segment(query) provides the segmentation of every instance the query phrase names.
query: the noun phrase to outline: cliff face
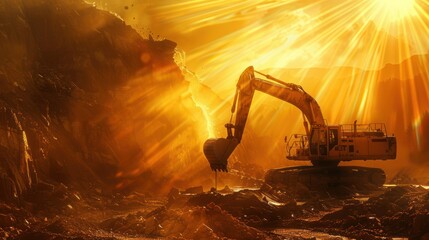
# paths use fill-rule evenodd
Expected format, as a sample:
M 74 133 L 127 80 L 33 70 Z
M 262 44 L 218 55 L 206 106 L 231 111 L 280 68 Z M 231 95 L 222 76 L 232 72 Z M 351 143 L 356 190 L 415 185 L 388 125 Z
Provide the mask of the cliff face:
M 186 171 L 197 166 L 188 159 L 201 157 L 197 149 L 196 140 L 203 137 L 199 130 L 204 124 L 200 109 L 196 107 L 188 90 L 189 86 L 174 63 L 173 56 L 176 43 L 166 40 L 158 41 L 144 39 L 122 21 L 108 12 L 98 10 L 82 1 L 58 0 L 7 0 L 0 3 L 0 121 L 0 180 L 1 196 L 6 199 L 16 199 L 40 182 L 61 183 L 83 188 L 100 187 L 109 190 L 129 188 L 140 178 L 150 177 L 152 182 L 145 187 L 155 189 L 157 181 L 171 182 L 173 170 L 165 166 L 173 159 L 178 159 L 170 150 L 175 150 L 182 162 L 176 168 Z M 160 173 L 154 173 L 153 168 L 161 168 Z

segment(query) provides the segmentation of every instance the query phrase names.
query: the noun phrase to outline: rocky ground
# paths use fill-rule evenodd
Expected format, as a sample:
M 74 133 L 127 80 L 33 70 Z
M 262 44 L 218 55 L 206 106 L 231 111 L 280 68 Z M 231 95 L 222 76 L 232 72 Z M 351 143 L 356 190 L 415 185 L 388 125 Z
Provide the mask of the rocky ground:
M 355 194 L 345 198 L 316 198 L 298 199 L 279 190 L 268 192 L 262 189 L 234 191 L 228 188 L 218 191 L 203 192 L 202 186 L 183 190 L 173 188 L 167 198 L 146 195 L 135 192 L 125 195 L 118 194 L 106 195 L 96 188 L 90 193 L 83 193 L 62 185 L 56 185 L 31 193 L 17 205 L 4 203 L 0 205 L 0 233 L 2 238 L 21 239 L 134 239 L 156 238 L 177 239 L 286 239 L 339 239 L 343 238 L 364 239 L 385 239 L 396 238 L 429 239 L 429 191 L 423 187 L 410 185 L 386 187 L 372 194 L 365 196 Z

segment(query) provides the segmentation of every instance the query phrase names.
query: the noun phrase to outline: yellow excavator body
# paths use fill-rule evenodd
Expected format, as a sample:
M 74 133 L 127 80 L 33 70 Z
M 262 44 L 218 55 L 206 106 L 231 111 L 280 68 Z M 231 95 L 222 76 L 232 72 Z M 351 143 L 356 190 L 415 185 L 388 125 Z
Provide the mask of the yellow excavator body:
M 314 167 L 304 167 L 277 169 L 273 169 L 267 172 L 266 180 L 272 184 L 279 180 L 281 184 L 291 177 L 298 179 L 306 179 L 305 182 L 312 178 L 314 183 L 316 178 L 323 182 L 348 182 L 378 185 L 383 185 L 385 178 L 384 172 L 380 169 L 357 167 L 336 167 L 340 161 L 365 160 L 387 160 L 396 158 L 396 137 L 387 133 L 385 125 L 381 123 L 357 124 L 334 125 L 330 126 L 326 125 L 320 107 L 314 98 L 304 91 L 301 86 L 291 83 L 286 83 L 269 75 L 255 71 L 251 65 L 240 75 L 231 111 L 235 116 L 234 122 L 226 123 L 227 138 L 208 139 L 204 144 L 203 151 L 213 171 L 227 171 L 228 158 L 241 141 L 255 91 L 260 91 L 293 105 L 300 109 L 304 117 L 305 134 L 296 134 L 287 141 L 286 148 L 288 160 L 305 161 L 310 161 Z M 262 75 L 267 79 L 256 78 L 255 73 Z M 349 176 L 347 181 L 344 176 Z M 321 179 L 330 179 L 325 181 Z

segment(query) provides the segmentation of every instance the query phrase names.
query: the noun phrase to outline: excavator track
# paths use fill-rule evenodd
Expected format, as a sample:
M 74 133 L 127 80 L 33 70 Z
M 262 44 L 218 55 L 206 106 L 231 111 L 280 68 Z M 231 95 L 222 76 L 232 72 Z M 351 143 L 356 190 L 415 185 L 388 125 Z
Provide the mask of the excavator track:
M 310 189 L 318 190 L 330 187 L 342 186 L 360 188 L 377 187 L 375 188 L 381 187 L 385 183 L 386 177 L 383 169 L 364 167 L 349 166 L 331 167 L 299 166 L 297 167 L 290 167 L 278 169 L 272 169 L 267 172 L 265 176 L 265 182 L 271 186 L 282 187 L 293 187 L 300 183 Z

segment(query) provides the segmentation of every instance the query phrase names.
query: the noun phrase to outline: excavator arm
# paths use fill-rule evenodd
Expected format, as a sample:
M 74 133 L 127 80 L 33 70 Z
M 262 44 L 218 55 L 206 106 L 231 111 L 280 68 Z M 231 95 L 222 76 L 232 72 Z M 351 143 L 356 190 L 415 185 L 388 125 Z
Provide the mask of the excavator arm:
M 301 86 L 290 83 L 286 83 L 267 75 L 256 72 L 251 65 L 242 73 L 238 81 L 233 104 L 231 111 L 234 114 L 236 110 L 235 122 L 225 124 L 228 134 L 227 138 L 208 139 L 204 144 L 203 150 L 205 155 L 208 160 L 213 171 L 227 171 L 227 160 L 237 146 L 241 141 L 244 130 L 255 91 L 259 91 L 267 94 L 289 103 L 300 109 L 305 117 L 303 122 L 306 126 L 306 117 L 310 123 L 311 127 L 316 126 L 325 126 L 324 119 L 320 108 L 316 101 L 308 94 L 303 90 Z M 255 77 L 255 72 L 264 76 L 268 79 L 266 80 Z M 306 127 L 307 136 L 309 134 L 308 125 Z

